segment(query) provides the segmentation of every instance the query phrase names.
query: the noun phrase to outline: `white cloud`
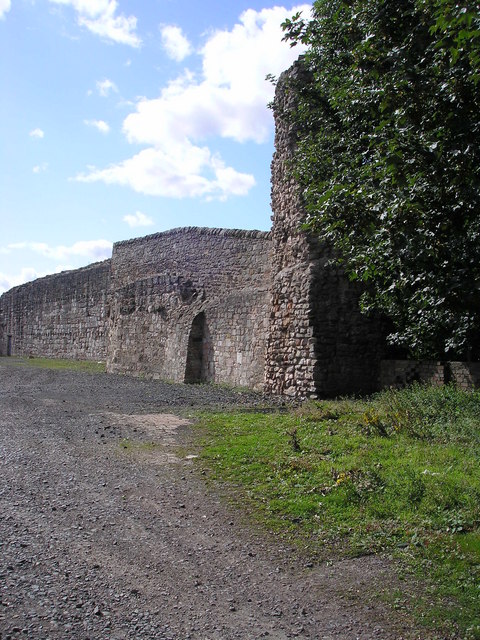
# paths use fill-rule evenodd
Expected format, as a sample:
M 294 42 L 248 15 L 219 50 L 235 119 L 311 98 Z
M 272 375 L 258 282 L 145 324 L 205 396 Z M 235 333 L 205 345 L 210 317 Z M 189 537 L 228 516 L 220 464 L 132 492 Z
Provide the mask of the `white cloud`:
M 123 217 L 123 221 L 127 223 L 130 227 L 134 228 L 137 227 L 141 227 L 152 226 L 154 223 L 153 219 L 145 214 L 139 211 L 134 214 L 128 214 Z
M 72 6 L 76 12 L 78 24 L 85 27 L 94 34 L 117 43 L 125 44 L 134 47 L 139 47 L 141 44 L 141 40 L 135 32 L 136 28 L 137 20 L 135 16 L 116 15 L 119 3 L 115 0 L 49 0 L 53 3 Z
M 3 19 L 8 11 L 10 10 L 11 6 L 11 1 L 9 0 L 0 0 L 0 19 Z
M 32 170 L 35 174 L 41 173 L 47 171 L 48 167 L 48 163 L 46 162 L 43 163 L 39 165 L 35 165 Z
M 105 121 L 101 120 L 84 120 L 84 124 L 95 128 L 99 131 L 104 134 L 108 134 L 110 130 L 110 126 Z
M 253 175 L 239 173 L 235 169 L 224 166 L 220 159 L 212 155 L 208 148 L 189 145 L 187 141 L 184 145 L 177 145 L 176 149 L 165 150 L 156 148 L 149 148 L 141 151 L 136 155 L 121 163 L 102 170 L 92 170 L 90 174 L 77 176 L 77 180 L 83 182 L 103 181 L 108 184 L 117 184 L 128 186 L 138 192 L 150 195 L 176 198 L 193 197 L 204 197 L 224 199 L 231 195 L 246 195 L 255 182 Z
M 192 53 L 193 49 L 189 41 L 184 35 L 179 27 L 172 25 L 165 25 L 160 27 L 162 43 L 163 47 L 167 53 L 168 57 L 178 62 L 180 62 Z
M 19 273 L 13 274 L 0 273 L 0 294 L 1 294 L 16 286 L 20 285 L 45 276 L 73 269 L 74 267 L 70 265 L 58 265 L 46 271 L 38 271 L 32 267 L 25 267 L 21 269 Z
M 111 257 L 112 247 L 112 242 L 101 239 L 100 240 L 84 241 L 79 241 L 70 246 L 59 245 L 54 247 L 50 246 L 46 243 L 36 242 L 28 242 L 12 243 L 0 248 L 0 252 L 4 254 L 8 254 L 14 251 L 30 251 L 54 260 L 65 260 L 74 257 L 86 258 L 97 261 Z
M 0 273 L 0 294 L 13 287 L 46 275 L 76 268 L 79 263 L 94 262 L 110 258 L 112 253 L 112 242 L 102 239 L 89 241 L 79 241 L 69 246 L 60 245 L 56 246 L 51 246 L 46 243 L 38 242 L 27 242 L 11 243 L 0 248 L 0 254 L 8 255 L 14 252 L 34 253 L 56 261 L 57 265 L 50 267 L 45 271 L 40 272 L 33 267 L 23 267 L 19 273 L 14 274 Z M 77 266 L 70 265 L 70 261 L 75 262 Z
M 36 128 L 29 132 L 30 137 L 40 139 L 44 138 L 44 132 L 43 130 L 39 128 Z
M 92 169 L 86 174 L 80 175 L 75 179 L 86 182 L 102 181 L 106 183 L 126 185 L 138 192 L 151 195 L 181 198 L 185 197 L 226 198 L 231 195 L 245 195 L 255 184 L 254 177 L 225 165 L 221 158 L 203 143 L 206 139 L 219 137 L 241 142 L 253 141 L 260 144 L 269 140 L 273 127 L 273 118 L 266 104 L 273 98 L 274 88 L 264 77 L 269 73 L 277 75 L 290 66 L 302 51 L 301 47 L 292 48 L 282 40 L 281 21 L 298 11 L 310 12 L 311 5 L 302 5 L 289 9 L 278 7 L 259 11 L 249 10 L 244 12 L 232 30 L 217 31 L 210 35 L 200 53 L 202 57 L 202 72 L 199 77 L 188 70 L 164 87 L 156 99 L 141 98 L 137 103 L 135 111 L 127 116 L 123 124 L 123 130 L 129 142 L 149 146 L 131 158 L 103 169 Z
M 24 283 L 25 283 L 48 274 L 36 271 L 33 267 L 23 267 L 19 273 L 15 274 L 8 274 L 0 272 L 0 294 L 14 287 Z
M 118 93 L 118 89 L 115 83 L 108 79 L 104 79 L 104 80 L 96 82 L 97 91 L 102 97 L 106 97 L 112 92 Z

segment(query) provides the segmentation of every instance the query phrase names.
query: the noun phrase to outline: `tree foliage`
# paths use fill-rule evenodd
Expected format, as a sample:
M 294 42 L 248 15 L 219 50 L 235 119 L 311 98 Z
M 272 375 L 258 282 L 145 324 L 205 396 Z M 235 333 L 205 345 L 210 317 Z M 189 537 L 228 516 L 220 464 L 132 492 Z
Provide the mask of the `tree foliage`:
M 316 0 L 310 20 L 297 15 L 284 23 L 285 39 L 308 45 L 303 61 L 310 80 L 294 87 L 297 104 L 292 114 L 299 136 L 294 172 L 302 187 L 307 215 L 307 225 L 334 244 L 350 278 L 366 283 L 361 305 L 365 311 L 379 310 L 390 317 L 396 330 L 388 337 L 392 344 L 406 347 L 413 355 L 425 357 L 478 357 L 480 327 L 480 12 L 477 0 Z

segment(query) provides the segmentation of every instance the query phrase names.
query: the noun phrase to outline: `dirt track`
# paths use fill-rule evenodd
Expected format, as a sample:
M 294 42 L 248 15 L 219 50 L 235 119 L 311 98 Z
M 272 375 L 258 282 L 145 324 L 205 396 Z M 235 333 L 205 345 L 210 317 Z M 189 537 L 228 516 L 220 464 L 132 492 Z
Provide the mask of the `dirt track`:
M 4 358 L 0 364 L 0 638 L 148 639 L 251 640 L 258 638 L 363 639 L 425 638 L 426 634 L 407 629 L 404 621 L 368 596 L 390 577 L 388 567 L 381 559 L 365 558 L 315 566 L 296 558 L 290 549 L 253 530 L 208 487 L 188 453 L 192 435 L 188 422 L 171 414 L 200 406 L 255 402 L 254 396 L 196 386 L 168 385 L 122 377 L 50 371 L 8 364 Z

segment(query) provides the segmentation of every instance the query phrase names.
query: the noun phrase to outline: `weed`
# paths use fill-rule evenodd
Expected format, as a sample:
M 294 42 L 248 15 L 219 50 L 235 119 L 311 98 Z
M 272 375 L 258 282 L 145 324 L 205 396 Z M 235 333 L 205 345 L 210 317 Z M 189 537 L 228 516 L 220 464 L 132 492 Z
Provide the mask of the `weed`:
M 390 429 L 417 439 L 450 441 L 478 442 L 480 437 L 480 391 L 466 392 L 462 391 L 451 385 L 443 387 L 437 387 L 415 384 L 402 390 L 390 390 L 380 393 L 375 399 L 379 412 L 383 415 L 383 419 Z
M 301 448 L 298 437 L 298 428 L 294 427 L 288 434 L 290 438 L 290 442 L 292 449 L 296 452 L 300 452 Z

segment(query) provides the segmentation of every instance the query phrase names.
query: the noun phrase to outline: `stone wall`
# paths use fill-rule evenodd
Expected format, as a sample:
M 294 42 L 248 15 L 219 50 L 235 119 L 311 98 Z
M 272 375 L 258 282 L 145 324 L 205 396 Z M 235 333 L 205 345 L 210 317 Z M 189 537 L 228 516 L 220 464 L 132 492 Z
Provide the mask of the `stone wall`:
M 380 388 L 401 388 L 413 383 L 417 382 L 439 386 L 446 384 L 453 384 L 459 388 L 469 390 L 480 386 L 480 362 L 470 362 L 450 361 L 446 362 L 434 361 L 398 360 L 384 360 L 381 364 L 379 384 Z
M 263 389 L 265 349 L 270 297 L 271 239 L 265 232 L 197 228 L 193 227 L 174 230 L 115 244 L 112 257 L 111 300 L 107 370 L 111 372 L 125 372 L 136 375 L 141 374 L 179 382 L 196 375 L 196 381 L 220 382 Z
M 262 389 L 264 384 L 265 352 L 270 304 L 271 238 L 266 232 L 197 228 L 183 228 L 115 244 L 111 260 L 74 271 L 49 276 L 10 290 L 0 298 L 0 355 L 18 355 L 107 360 L 107 371 L 189 382 L 210 381 Z
M 84 268 L 44 277 L 11 289 L 0 297 L 0 355 L 42 356 L 46 357 L 91 360 L 106 360 L 107 296 L 110 274 L 110 259 Z
M 276 148 L 272 164 L 272 233 L 190 227 L 147 236 L 115 244 L 111 261 L 48 277 L 12 289 L 0 298 L 0 355 L 27 355 L 102 360 L 107 359 L 107 371 L 152 377 L 175 381 L 227 383 L 301 398 L 372 392 L 384 386 L 401 386 L 416 379 L 440 384 L 453 382 L 465 389 L 480 384 L 480 363 L 416 363 L 412 361 L 381 361 L 386 356 L 383 321 L 360 314 L 358 302 L 361 291 L 344 277 L 329 247 L 301 229 L 305 214 L 298 185 L 291 176 L 291 164 L 296 142 L 295 130 L 284 115 L 292 105 L 296 90 L 289 91 L 288 82 L 309 82 L 300 63 L 281 77 L 275 98 Z
M 295 130 L 284 115 L 291 106 L 295 91 L 289 91 L 289 84 L 305 73 L 298 64 L 281 77 L 277 88 L 274 111 L 276 123 L 275 152 L 272 164 L 273 255 L 272 276 L 272 304 L 266 366 L 266 387 L 270 392 L 302 397 L 327 396 L 350 393 L 367 393 L 375 390 L 378 384 L 378 372 L 384 344 L 382 325 L 379 320 L 366 317 L 360 314 L 358 303 L 360 290 L 346 279 L 339 268 L 332 263 L 332 254 L 328 247 L 299 229 L 305 217 L 298 186 L 291 176 L 291 164 L 296 142 Z

